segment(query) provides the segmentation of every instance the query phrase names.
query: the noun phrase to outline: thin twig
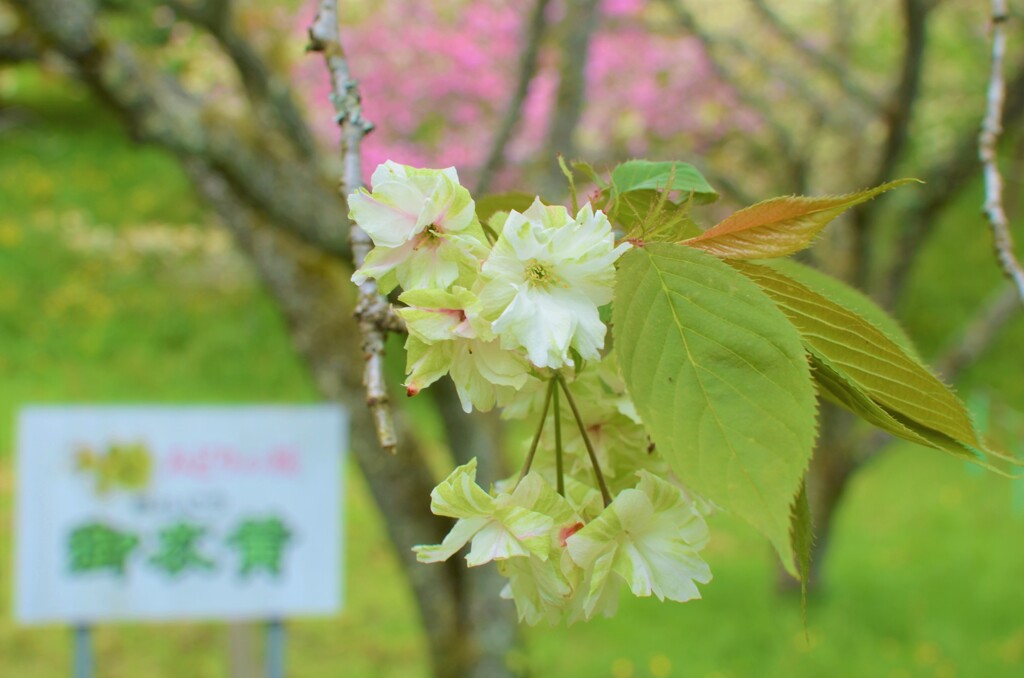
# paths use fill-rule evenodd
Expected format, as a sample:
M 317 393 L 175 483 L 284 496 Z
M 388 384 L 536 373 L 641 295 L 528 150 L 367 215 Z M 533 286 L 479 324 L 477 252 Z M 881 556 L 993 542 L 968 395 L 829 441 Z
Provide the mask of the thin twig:
M 859 103 L 872 112 L 882 109 L 883 105 L 879 97 L 860 83 L 854 76 L 850 67 L 827 52 L 816 48 L 809 42 L 803 38 L 772 9 L 765 0 L 747 0 L 772 31 L 799 53 L 804 56 L 808 64 L 817 67 L 830 75 L 852 100 Z
M 589 456 L 602 497 L 604 505 L 607 507 L 612 501 L 611 495 L 603 474 L 595 451 L 587 433 L 586 428 L 581 415 L 566 383 L 564 379 L 561 375 L 556 373 L 555 377 L 564 392 L 573 414 Z
M 965 324 L 963 329 L 948 346 L 932 363 L 937 371 L 948 381 L 954 381 L 965 368 L 976 362 L 998 336 L 1001 331 L 1020 309 L 1019 299 L 1016 289 L 1008 284 L 998 294 L 980 308 L 974 317 Z
M 906 287 L 918 253 L 933 232 L 942 212 L 971 186 L 977 172 L 978 158 L 978 140 L 975 130 L 965 130 L 950 153 L 919 174 L 926 183 L 900 215 L 899 221 L 902 225 L 902 234 L 896 244 L 889 268 L 884 277 L 885 282 L 879 286 L 879 297 L 884 307 L 894 308 Z M 1012 128 L 1024 121 L 1024 60 L 1018 60 L 1013 79 L 1009 82 L 1002 118 L 1003 127 Z
M 520 58 L 519 67 L 515 90 L 505 110 L 486 160 L 481 170 L 474 193 L 481 195 L 488 190 L 496 174 L 504 163 L 506 148 L 521 116 L 521 110 L 529 91 L 530 84 L 536 74 L 540 47 L 547 23 L 545 14 L 550 0 L 536 0 L 525 34 L 524 46 Z
M 713 34 L 701 27 L 697 15 L 686 8 L 684 0 L 673 0 L 671 9 L 677 20 L 685 27 L 702 33 L 709 45 L 713 45 L 734 60 L 738 59 L 747 62 L 773 80 L 781 83 L 810 108 L 811 117 L 832 120 L 838 120 L 853 124 L 860 122 L 848 106 L 837 106 L 822 95 L 819 88 L 810 83 L 806 73 L 792 70 L 786 67 L 780 61 L 771 59 L 777 54 L 755 48 L 753 42 L 746 36 L 721 32 Z
M 352 78 L 348 63 L 340 42 L 337 0 L 319 0 L 318 12 L 309 30 L 310 45 L 307 50 L 322 52 L 331 80 L 331 98 L 342 137 L 341 148 L 343 163 L 342 192 L 347 195 L 363 187 L 360 146 L 363 139 L 374 127 L 362 114 L 361 101 L 357 82 Z M 389 316 L 388 302 L 378 291 L 375 280 L 367 279 L 359 288 L 359 299 L 356 306 L 355 315 L 362 340 L 362 347 L 366 363 L 364 371 L 364 384 L 367 404 L 370 409 L 380 445 L 385 451 L 393 453 L 397 446 L 397 438 L 385 380 L 384 353 L 386 333 L 380 320 Z M 374 245 L 366 232 L 353 223 L 350 229 L 349 239 L 354 265 L 359 268 Z
M 991 227 L 997 259 L 1005 275 L 1014 285 L 1022 303 L 1024 303 L 1024 271 L 1014 252 L 1014 245 L 1003 203 L 1003 182 L 998 163 L 997 147 L 1002 128 L 1003 109 L 1006 93 L 1003 66 L 1006 48 L 1006 35 L 1004 25 L 1008 17 L 1007 0 L 992 0 L 992 32 L 991 71 L 987 94 L 987 107 L 979 139 L 979 156 L 983 164 L 985 187 L 984 211 Z
M 807 183 L 807 171 L 808 157 L 806 152 L 780 116 L 776 114 L 778 106 L 757 93 L 756 89 L 746 85 L 743 78 L 736 70 L 731 62 L 721 56 L 720 39 L 705 29 L 696 16 L 679 0 L 665 0 L 665 6 L 671 11 L 676 22 L 700 42 L 708 59 L 708 63 L 717 78 L 730 88 L 740 103 L 755 112 L 771 134 L 779 157 L 787 166 L 787 174 L 792 178 L 787 190 L 802 194 Z
M 235 28 L 233 22 L 233 0 L 170 0 L 169 5 L 180 15 L 192 23 L 205 29 L 220 45 L 222 50 L 231 60 L 254 107 L 260 115 L 266 118 L 290 140 L 302 158 L 310 159 L 316 157 L 316 144 L 303 116 L 291 95 L 291 90 L 269 66 L 266 60 L 244 34 Z

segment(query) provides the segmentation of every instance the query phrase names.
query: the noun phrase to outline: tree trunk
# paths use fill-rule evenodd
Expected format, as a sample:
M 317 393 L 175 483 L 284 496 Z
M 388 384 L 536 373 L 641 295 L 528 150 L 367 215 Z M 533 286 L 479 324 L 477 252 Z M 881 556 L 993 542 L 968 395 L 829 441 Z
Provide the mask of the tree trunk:
M 828 402 L 822 402 L 820 412 L 820 437 L 808 472 L 807 487 L 814 532 L 814 538 L 811 549 L 811 566 L 808 581 L 808 591 L 820 590 L 824 586 L 823 575 L 825 561 L 833 533 L 836 512 L 844 496 L 849 481 L 860 464 L 854 453 L 857 443 L 857 420 L 851 413 Z M 777 568 L 777 582 L 782 591 L 799 591 L 799 584 L 779 564 Z
M 451 523 L 429 513 L 429 494 L 435 482 L 414 434 L 398 419 L 400 446 L 394 455 L 382 453 L 369 420 L 362 383 L 362 357 L 352 315 L 354 294 L 348 271 L 338 257 L 347 251 L 345 209 L 340 197 L 321 180 L 315 162 L 305 160 L 300 148 L 281 153 L 271 151 L 289 140 L 259 126 L 258 115 L 251 118 L 256 129 L 245 135 L 206 114 L 200 103 L 169 75 L 158 71 L 137 55 L 132 45 L 107 38 L 96 21 L 97 5 L 87 0 L 13 0 L 43 41 L 77 66 L 79 75 L 98 97 L 114 109 L 131 135 L 175 152 L 200 194 L 214 207 L 240 247 L 249 257 L 288 321 L 292 342 L 308 365 L 323 396 L 341 403 L 352 413 L 352 450 L 383 516 L 401 568 L 410 585 L 422 620 L 434 675 L 444 677 L 503 676 L 505 658 L 516 639 L 508 605 L 499 613 L 484 613 L 495 599 L 492 583 L 466 576 L 462 562 L 428 566 L 417 563 L 411 546 L 441 541 Z M 256 52 L 246 52 L 246 63 L 250 63 Z M 275 139 L 275 144 L 264 144 L 264 137 Z
M 199 192 L 215 206 L 241 248 L 251 257 L 264 283 L 279 303 L 289 323 L 293 344 L 307 362 L 323 395 L 344 404 L 353 415 L 352 451 L 363 472 L 385 521 L 403 571 L 409 579 L 428 641 L 433 672 L 437 677 L 506 676 L 505 659 L 518 639 L 514 627 L 508 632 L 508 614 L 473 614 L 498 600 L 493 585 L 483 585 L 467 575 L 461 561 L 427 566 L 416 562 L 411 547 L 423 543 L 439 543 L 451 523 L 428 513 L 428 498 L 434 482 L 410 430 L 398 419 L 400 444 L 394 456 L 381 452 L 363 402 L 361 359 L 351 317 L 353 292 L 345 269 L 334 260 L 262 221 L 259 215 L 242 203 L 227 182 L 203 162 L 187 158 L 183 161 Z
M 463 592 L 461 611 L 470 648 L 470 657 L 466 675 L 475 678 L 499 678 L 516 675 L 514 658 L 509 656 L 510 651 L 521 643 L 515 610 L 512 601 L 500 599 L 499 594 L 505 583 L 493 562 L 484 566 L 465 569 L 461 581 Z M 503 452 L 503 426 L 496 412 L 467 414 L 463 411 L 454 386 L 450 380 L 445 379 L 432 385 L 455 464 L 464 464 L 474 457 L 478 459 L 477 476 L 479 484 L 486 488 L 492 483 L 509 475 Z

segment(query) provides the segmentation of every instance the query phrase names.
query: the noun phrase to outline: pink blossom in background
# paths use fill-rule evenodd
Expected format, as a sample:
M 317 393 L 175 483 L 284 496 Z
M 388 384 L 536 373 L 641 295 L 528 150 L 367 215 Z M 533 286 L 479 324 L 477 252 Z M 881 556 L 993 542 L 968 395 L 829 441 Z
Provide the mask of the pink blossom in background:
M 515 83 L 523 27 L 533 3 L 509 0 L 378 0 L 359 23 L 343 27 L 343 38 L 354 75 L 360 80 L 366 116 L 378 126 L 364 143 L 364 173 L 367 178 L 375 166 L 388 159 L 406 164 L 430 167 L 456 166 L 468 186 L 483 163 Z M 604 0 L 602 23 L 593 37 L 587 69 L 587 103 L 578 133 L 580 156 L 606 164 L 637 155 L 690 160 L 725 135 L 756 125 L 756 117 L 739 109 L 728 89 L 713 80 L 700 44 L 684 35 L 655 34 L 642 27 L 643 0 Z M 501 178 L 506 182 L 521 178 L 522 171 L 545 153 L 543 147 L 558 85 L 558 49 L 549 35 L 541 51 L 539 69 L 523 107 L 522 118 L 507 151 L 507 170 Z M 334 144 L 338 135 L 329 110 L 328 81 L 320 61 L 302 60 L 297 74 L 321 135 Z M 548 16 L 555 23 L 564 15 L 564 5 L 554 0 Z M 297 24 L 304 31 L 314 13 L 312 3 Z
M 605 0 L 602 5 L 602 10 L 604 15 L 609 17 L 620 16 L 634 16 L 639 14 L 643 9 L 646 0 Z

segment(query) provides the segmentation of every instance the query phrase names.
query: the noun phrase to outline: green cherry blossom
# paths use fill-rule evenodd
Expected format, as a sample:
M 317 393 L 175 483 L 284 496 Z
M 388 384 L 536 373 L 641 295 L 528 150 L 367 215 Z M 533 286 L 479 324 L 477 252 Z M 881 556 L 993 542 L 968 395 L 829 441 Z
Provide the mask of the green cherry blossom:
M 616 247 L 610 223 L 601 211 L 594 212 L 587 203 L 572 220 L 565 208 L 544 206 L 538 198 L 524 213 L 509 212 L 499 237 L 482 268 L 482 285 L 480 294 L 485 316 L 493 319 L 493 329 L 507 349 L 524 348 L 534 366 L 555 368 L 574 364 L 569 352 L 572 347 L 586 360 L 598 359 L 607 329 L 599 316 L 598 307 L 611 301 L 614 278 L 614 261 L 629 248 L 628 243 Z
M 517 557 L 535 556 L 543 560 L 547 560 L 551 546 L 551 534 L 554 523 L 552 516 L 534 510 L 529 504 L 531 497 L 510 493 L 493 497 L 476 484 L 476 458 L 455 469 L 431 494 L 431 509 L 434 514 L 459 519 L 440 545 L 425 545 L 413 547 L 419 561 L 429 563 L 447 560 L 472 540 L 472 546 L 466 559 L 469 566 L 478 566 L 491 561 Z M 540 498 L 532 498 L 536 504 Z
M 616 590 L 621 579 L 636 596 L 650 596 L 682 602 L 701 597 L 695 583 L 708 583 L 711 578 L 710 569 L 697 552 L 707 543 L 707 528 L 702 518 L 677 487 L 644 471 L 639 471 L 640 481 L 636 488 L 622 491 L 601 515 L 567 540 L 569 554 L 575 563 L 590 574 L 582 603 L 585 617 L 589 618 L 600 608 L 611 588 Z
M 519 621 L 534 625 L 545 619 L 549 624 L 554 625 L 563 619 L 567 607 L 572 599 L 574 589 L 562 571 L 558 561 L 554 559 L 542 560 L 535 557 L 508 559 L 498 563 L 499 572 L 509 580 L 499 595 L 503 598 L 514 601 Z
M 491 215 L 492 246 L 484 235 L 471 195 L 461 186 L 455 169 L 418 169 L 387 161 L 373 172 L 372 191 L 362 190 L 348 197 L 351 216 L 375 244 L 352 278 L 358 285 L 373 278 L 384 293 L 401 286 L 399 314 L 407 331 L 406 391 L 412 396 L 447 374 L 452 379 L 465 412 L 501 407 L 503 418 L 532 418 L 530 452 L 523 471 L 487 490 L 477 483 L 477 459 L 458 467 L 431 492 L 431 512 L 456 521 L 441 543 L 414 547 L 419 562 L 440 563 L 466 548 L 466 561 L 471 568 L 494 561 L 508 583 L 500 595 L 514 602 L 520 622 L 572 623 L 614 613 L 624 586 L 635 595 L 682 601 L 701 597 L 697 585 L 711 581 L 711 571 L 699 554 L 709 537 L 702 513 L 711 509 L 709 503 L 687 493 L 653 446 L 626 388 L 613 350 L 605 350 L 607 328 L 597 310 L 612 301 L 616 261 L 631 245 L 617 245 L 608 217 L 587 204 L 573 217 L 564 206 L 546 206 L 537 198 L 528 209 Z M 566 403 L 552 396 L 560 386 Z
M 533 625 L 545 619 L 552 625 L 563 619 L 571 604 L 577 585 L 583 574 L 567 554 L 566 539 L 583 527 L 583 520 L 569 501 L 559 495 L 539 474 L 530 473 L 520 482 L 511 495 L 513 502 L 552 517 L 552 525 L 548 557 L 509 558 L 498 563 L 499 571 L 510 580 L 500 595 L 515 602 L 519 619 Z
M 475 276 L 478 261 L 486 252 L 485 238 L 475 214 L 475 205 L 468 191 L 460 185 L 456 169 L 418 169 L 387 161 L 376 169 L 371 180 L 373 191 L 369 192 L 364 189 L 349 196 L 350 217 L 372 238 L 375 246 L 351 279 L 359 285 L 369 278 L 377 279 L 381 292 L 387 293 L 398 285 L 407 290 L 431 287 L 444 289 L 456 282 L 461 275 Z
M 456 286 L 450 292 L 433 289 L 406 291 L 399 299 L 409 306 L 398 311 L 406 323 L 409 334 L 406 344 L 407 354 L 407 380 L 405 385 L 409 395 L 413 395 L 450 372 L 464 410 L 468 413 L 474 409 L 485 411 L 510 398 L 531 379 L 529 365 L 522 356 L 514 352 L 503 350 L 490 329 L 489 323 L 478 317 L 476 296 L 464 288 Z

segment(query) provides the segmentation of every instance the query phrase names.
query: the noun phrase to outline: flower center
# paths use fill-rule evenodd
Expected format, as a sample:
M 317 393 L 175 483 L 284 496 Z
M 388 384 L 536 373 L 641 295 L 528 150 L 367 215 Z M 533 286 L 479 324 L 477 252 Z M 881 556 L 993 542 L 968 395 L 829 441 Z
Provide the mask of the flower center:
M 545 287 L 559 283 L 558 277 L 551 271 L 547 265 L 534 259 L 526 263 L 525 274 L 526 279 L 531 285 Z
M 444 232 L 442 227 L 436 224 L 431 224 L 417 236 L 415 241 L 414 250 L 418 250 L 424 246 L 435 248 L 441 244 L 443 240 L 440 235 Z

